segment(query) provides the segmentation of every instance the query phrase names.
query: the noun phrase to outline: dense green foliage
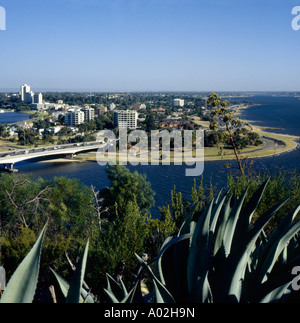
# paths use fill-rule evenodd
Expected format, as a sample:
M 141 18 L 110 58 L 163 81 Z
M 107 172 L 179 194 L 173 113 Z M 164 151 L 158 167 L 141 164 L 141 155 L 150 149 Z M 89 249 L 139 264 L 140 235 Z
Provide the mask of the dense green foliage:
M 146 302 L 150 299 L 158 303 L 256 303 L 285 302 L 293 292 L 291 285 L 293 278 L 290 273 L 297 262 L 300 250 L 299 241 L 300 221 L 295 220 L 300 210 L 300 206 L 286 214 L 274 231 L 268 236 L 264 233 L 264 228 L 286 201 L 281 201 L 274 207 L 269 209 L 257 220 L 252 223 L 252 217 L 261 200 L 268 181 L 267 179 L 252 195 L 247 204 L 245 202 L 248 188 L 236 199 L 232 190 L 228 190 L 224 195 L 218 194 L 201 213 L 199 217 L 195 217 L 194 207 L 190 211 L 178 231 L 166 239 L 156 259 L 154 272 L 144 259 L 136 256 L 143 269 L 153 281 L 153 292 L 142 296 L 138 286 L 143 277 L 138 277 L 135 285 L 123 299 L 116 298 L 112 290 L 106 291 L 112 302 Z
M 107 174 L 108 178 L 111 182 L 110 187 L 102 191 L 102 195 L 104 196 L 104 200 L 105 204 L 111 208 L 115 206 L 116 202 L 120 211 L 125 211 L 125 207 L 129 201 L 133 201 L 135 196 L 138 206 L 142 213 L 147 212 L 154 204 L 154 192 L 151 188 L 150 183 L 146 181 L 146 177 L 140 174 L 136 171 L 132 173 L 123 165 L 117 165 L 108 167 Z
M 144 251 L 146 245 L 154 247 L 163 240 L 169 232 L 164 226 L 169 224 L 163 220 L 152 220 L 148 210 L 154 203 L 154 194 L 149 184 L 144 177 L 136 172 L 131 173 L 124 167 L 119 166 L 108 168 L 108 176 L 112 182 L 110 187 L 103 194 L 109 197 L 106 203 L 102 203 L 102 197 L 96 201 L 93 190 L 81 184 L 77 181 L 61 177 L 48 181 L 41 179 L 33 179 L 21 174 L 1 174 L 0 181 L 0 214 L 2 226 L 1 253 L 1 263 L 4 262 L 8 277 L 13 273 L 17 266 L 29 251 L 44 223 L 48 220 L 48 228 L 41 263 L 41 273 L 42 281 L 49 283 L 49 266 L 54 267 L 61 275 L 69 277 L 71 270 L 66 255 L 75 263 L 87 238 L 90 237 L 90 259 L 94 259 L 93 264 L 89 269 L 87 277 L 93 281 L 97 278 L 93 286 L 100 295 L 106 281 L 105 273 L 114 271 L 121 259 L 126 262 L 126 271 L 128 275 L 136 266 L 134 256 L 135 252 L 139 253 Z M 108 210 L 100 217 L 101 210 L 108 206 Z
M 2 228 L 0 263 L 4 263 L 9 278 L 35 242 L 44 225 L 48 221 L 47 233 L 44 239 L 40 270 L 38 301 L 49 299 L 48 288 L 51 284 L 58 286 L 50 267 L 69 282 L 73 272 L 69 262 L 75 265 L 82 254 L 87 240 L 89 240 L 89 252 L 86 268 L 85 278 L 93 293 L 99 296 L 102 303 L 108 299 L 102 294 L 107 282 L 106 273 L 112 274 L 112 280 L 119 276 L 124 278 L 128 290 L 132 285 L 133 273 L 137 272 L 137 261 L 135 255 L 147 253 L 150 259 L 155 259 L 166 238 L 177 234 L 184 220 L 191 210 L 196 221 L 216 195 L 212 187 L 206 189 L 203 185 L 203 178 L 194 181 L 194 185 L 191 189 L 191 201 L 183 199 L 181 193 L 176 191 L 176 186 L 170 193 L 170 205 L 166 205 L 160 209 L 161 219 L 152 219 L 149 209 L 154 204 L 154 194 L 145 177 L 135 172 L 131 173 L 125 166 L 108 166 L 107 175 L 111 182 L 107 189 L 97 192 L 92 188 L 84 186 L 80 182 L 62 177 L 49 180 L 33 179 L 21 174 L 0 174 L 0 213 Z M 258 206 L 251 218 L 253 222 L 260 218 L 271 207 L 290 196 L 290 198 L 265 227 L 264 231 L 267 236 L 271 235 L 282 219 L 300 204 L 300 182 L 298 174 L 282 174 L 275 175 L 270 179 Z M 237 199 L 248 186 L 245 203 L 249 202 L 252 195 L 266 179 L 265 175 L 233 178 L 229 175 L 228 186 L 232 187 Z M 58 299 L 60 293 L 57 287 Z
M 33 180 L 21 174 L 14 176 L 7 174 L 2 174 L 0 179 L 1 183 L 0 192 L 0 212 L 2 227 L 2 258 L 6 265 L 6 270 L 9 276 L 25 254 L 29 251 L 31 243 L 36 239 L 37 234 L 48 218 L 49 220 L 49 227 L 45 245 L 46 251 L 43 255 L 42 269 L 46 268 L 50 264 L 58 266 L 63 266 L 67 263 L 64 257 L 64 251 L 77 255 L 77 250 L 91 233 L 93 230 L 93 216 L 94 218 L 92 203 L 93 200 L 92 193 L 89 188 L 82 185 L 77 181 L 64 178 L 55 178 L 50 181 L 45 181 L 41 179 Z
M 251 146 L 258 146 L 263 143 L 260 139 L 259 135 L 257 133 L 248 131 L 246 128 L 237 128 L 233 133 L 233 139 L 238 149 L 242 149 Z M 205 147 L 212 147 L 220 145 L 230 148 L 231 144 L 230 140 L 228 136 L 224 130 L 215 130 L 211 131 L 206 131 L 204 135 L 204 143 Z

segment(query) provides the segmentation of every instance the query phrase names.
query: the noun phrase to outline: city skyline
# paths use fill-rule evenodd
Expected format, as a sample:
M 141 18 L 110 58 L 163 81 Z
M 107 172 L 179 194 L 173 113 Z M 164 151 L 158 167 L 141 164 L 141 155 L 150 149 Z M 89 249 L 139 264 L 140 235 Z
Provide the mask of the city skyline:
M 220 0 L 84 0 L 43 1 L 31 0 L 26 2 L 18 0 L 14 1 L 2 0 L 0 4 L 6 10 L 6 31 L 0 31 L 0 89 L 19 90 L 19 85 L 27 83 L 39 91 L 161 91 L 299 91 L 299 72 L 300 32 L 292 29 L 292 8 L 300 5 L 300 1 L 290 0 L 246 0 L 242 2 L 237 0 L 224 1 Z

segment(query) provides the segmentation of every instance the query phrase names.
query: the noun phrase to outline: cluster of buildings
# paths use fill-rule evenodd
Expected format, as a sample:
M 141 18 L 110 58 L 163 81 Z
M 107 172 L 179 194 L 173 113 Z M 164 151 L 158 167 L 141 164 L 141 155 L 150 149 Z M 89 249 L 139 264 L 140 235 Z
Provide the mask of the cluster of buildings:
M 91 107 L 80 108 L 79 107 L 75 108 L 68 109 L 65 115 L 65 125 L 71 127 L 75 127 L 81 124 L 86 121 L 90 122 L 94 119 L 97 114 L 95 114 L 95 109 Z M 124 110 L 118 111 L 118 110 L 113 112 L 113 119 L 114 127 L 133 129 L 137 128 L 138 113 L 133 110 Z M 98 112 L 100 117 L 104 110 L 97 110 L 96 108 L 96 113 Z
M 35 94 L 31 89 L 29 85 L 25 84 L 21 86 L 20 97 L 22 102 L 23 102 L 26 104 L 42 104 L 43 102 L 43 97 L 42 93 Z
M 35 93 L 32 91 L 30 86 L 26 84 L 25 84 L 21 86 L 20 91 L 20 97 L 22 102 L 26 104 L 29 104 L 32 110 L 43 111 L 53 109 L 57 110 L 65 107 L 67 105 L 64 105 L 62 100 L 59 100 L 55 103 L 44 102 L 42 93 Z
M 70 127 L 74 127 L 79 125 L 85 122 L 86 121 L 91 122 L 95 117 L 95 112 L 94 108 L 90 107 L 81 108 L 79 107 L 75 107 L 68 109 L 65 115 L 65 125 Z
M 137 111 L 141 109 L 146 109 L 146 104 L 135 104 L 131 110 L 114 111 L 116 107 L 114 103 L 111 104 L 108 109 L 106 106 L 94 106 L 84 107 L 70 106 L 65 104 L 60 100 L 55 103 L 44 102 L 42 93 L 35 94 L 31 89 L 29 85 L 25 84 L 21 86 L 20 95 L 21 101 L 26 104 L 30 104 L 32 110 L 43 111 L 52 109 L 57 110 L 59 109 L 64 111 L 65 122 L 65 126 L 71 127 L 75 127 L 85 122 L 85 121 L 90 122 L 96 117 L 99 117 L 104 114 L 108 112 L 108 110 L 113 111 L 113 116 L 114 126 L 121 128 L 125 128 L 136 129 L 137 127 L 138 114 Z
M 103 114 L 107 112 L 107 107 L 83 107 L 85 108 L 77 107 L 71 107 L 66 111 L 65 116 L 65 125 L 71 127 L 75 127 L 85 122 L 85 121 L 90 122 L 96 118 L 94 117 L 99 117 Z M 113 111 L 113 117 L 114 127 L 136 129 L 137 127 L 138 113 L 133 110 L 123 110 L 119 111 Z
M 96 118 L 94 117 L 99 117 L 109 111 L 113 111 L 113 119 L 114 127 L 133 129 L 137 129 L 139 111 L 146 109 L 146 105 L 142 103 L 137 103 L 127 110 L 115 110 L 116 108 L 115 104 L 111 103 L 109 107 L 103 106 L 97 106 L 93 105 L 84 107 L 74 106 L 70 106 L 61 100 L 59 100 L 55 103 L 44 102 L 42 93 L 34 93 L 31 89 L 29 85 L 25 84 L 21 86 L 20 95 L 21 101 L 26 104 L 30 104 L 32 110 L 42 111 L 55 110 L 55 115 L 64 114 L 65 126 L 72 127 L 76 127 L 85 122 L 85 121 L 90 122 Z M 171 103 L 171 106 L 176 107 L 184 107 L 184 99 L 174 98 Z M 155 112 L 164 113 L 165 109 L 161 108 Z

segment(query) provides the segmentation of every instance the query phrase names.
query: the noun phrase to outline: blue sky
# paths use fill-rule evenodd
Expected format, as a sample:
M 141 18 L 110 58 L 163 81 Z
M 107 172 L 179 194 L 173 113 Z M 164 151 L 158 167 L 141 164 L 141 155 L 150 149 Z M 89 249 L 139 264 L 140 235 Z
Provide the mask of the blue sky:
M 0 89 L 18 89 L 21 84 L 26 83 L 31 85 L 33 90 L 128 91 L 254 91 L 275 90 L 300 91 L 300 32 L 292 29 L 292 8 L 300 5 L 300 0 L 47 0 L 0 0 L 0 6 L 5 7 L 7 29 L 0 32 Z

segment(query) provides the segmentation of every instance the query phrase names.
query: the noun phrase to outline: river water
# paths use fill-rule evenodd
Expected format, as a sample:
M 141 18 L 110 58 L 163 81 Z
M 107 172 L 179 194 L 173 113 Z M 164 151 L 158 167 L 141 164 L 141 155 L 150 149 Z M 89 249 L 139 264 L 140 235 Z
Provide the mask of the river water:
M 9 124 L 23 121 L 28 120 L 30 115 L 28 113 L 10 112 L 3 112 L 5 113 L 0 113 L 0 124 Z
M 251 107 L 242 111 L 242 118 L 259 121 L 258 125 L 280 128 L 271 132 L 275 132 L 300 136 L 300 102 L 299 98 L 293 97 L 269 96 L 263 95 L 256 95 L 251 97 L 235 99 L 238 100 L 247 100 L 259 105 Z M 184 198 L 190 200 L 194 177 L 189 177 L 185 176 L 186 165 L 179 166 L 173 165 L 163 166 L 142 165 L 134 166 L 128 165 L 127 167 L 132 171 L 138 171 L 146 176 L 156 194 L 155 199 L 156 204 L 151 210 L 153 217 L 159 216 L 159 212 L 158 208 L 162 206 L 170 203 L 170 193 L 175 184 L 177 192 L 181 192 Z M 88 186 L 92 185 L 99 189 L 107 187 L 109 182 L 106 176 L 106 167 L 98 165 L 96 162 L 88 162 L 78 163 L 74 162 L 66 163 L 54 163 L 50 161 L 49 163 L 39 163 L 23 162 L 16 165 L 16 168 L 34 177 L 41 177 L 45 179 L 50 179 L 56 176 L 65 176 L 69 178 L 76 178 L 82 183 Z M 250 169 L 254 172 L 264 172 L 273 173 L 278 170 L 295 171 L 300 172 L 300 149 L 295 149 L 294 151 L 276 156 L 254 159 L 254 164 Z M 216 191 L 226 186 L 228 173 L 239 174 L 236 161 L 232 161 L 217 161 L 205 162 L 204 166 L 203 179 L 204 187 L 208 190 L 211 182 Z M 231 169 L 226 167 L 229 162 L 231 165 Z M 198 176 L 196 180 L 198 184 L 200 180 Z

